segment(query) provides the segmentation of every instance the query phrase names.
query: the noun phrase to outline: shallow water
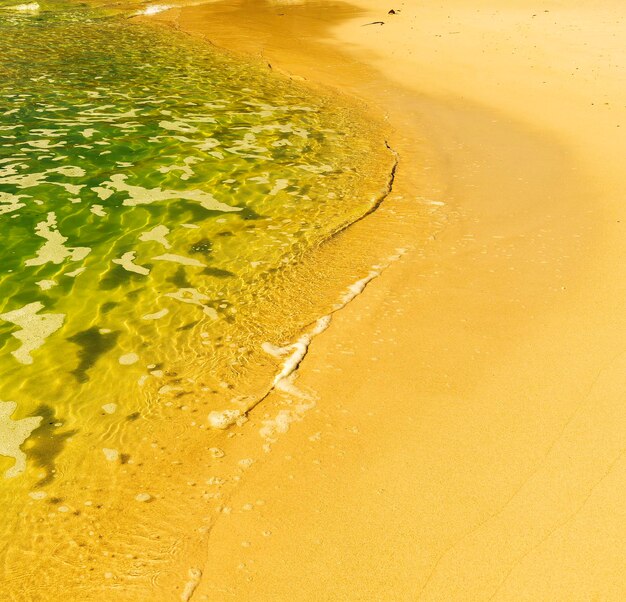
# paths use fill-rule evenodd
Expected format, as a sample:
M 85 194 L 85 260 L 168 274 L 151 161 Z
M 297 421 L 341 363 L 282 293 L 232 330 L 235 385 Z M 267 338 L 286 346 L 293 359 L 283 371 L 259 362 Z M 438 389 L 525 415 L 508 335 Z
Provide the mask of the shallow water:
M 175 463 L 158 441 L 184 437 L 188 451 L 207 447 L 193 438 L 205 432 L 208 412 L 226 407 L 245 411 L 268 386 L 280 360 L 262 351 L 263 342 L 285 343 L 307 323 L 315 289 L 315 272 L 303 283 L 289 281 L 290 270 L 336 232 L 368 211 L 385 191 L 391 160 L 381 138 L 350 108 L 184 36 L 69 3 L 42 3 L 39 10 L 14 10 L 4 1 L 0 11 L 0 430 L 0 570 L 2 599 L 39 599 L 61 575 L 100 570 L 102 541 L 93 507 L 117 511 L 149 489 L 154 475 Z M 118 544 L 135 552 L 147 543 L 118 533 Z M 280 301 L 302 287 L 303 311 Z M 175 495 L 177 479 L 172 471 L 169 494 Z M 141 483 L 130 468 L 140 464 Z M 142 519 L 129 510 L 134 525 Z

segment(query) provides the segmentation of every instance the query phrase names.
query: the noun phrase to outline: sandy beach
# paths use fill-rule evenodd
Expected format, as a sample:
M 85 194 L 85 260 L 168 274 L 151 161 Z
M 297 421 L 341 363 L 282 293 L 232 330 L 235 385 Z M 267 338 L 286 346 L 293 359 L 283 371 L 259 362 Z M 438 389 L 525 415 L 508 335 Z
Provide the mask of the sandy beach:
M 359 0 L 353 3 L 221 2 L 173 10 L 159 16 L 224 48 L 258 57 L 284 73 L 355 96 L 388 120 L 400 162 L 394 192 L 377 217 L 382 221 L 427 200 L 435 203 L 438 232 L 427 240 L 414 228 L 390 228 L 381 239 L 408 250 L 333 318 L 331 326 L 314 340 L 296 375 L 299 394 L 277 393 L 254 410 L 236 443 L 258 459 L 228 498 L 228 511 L 214 521 L 193 600 L 622 600 L 626 595 L 625 413 L 626 371 L 625 331 L 626 254 L 623 161 L 626 145 L 624 7 L 618 2 L 453 1 L 445 3 L 405 1 L 395 5 Z M 259 453 L 264 440 L 253 434 L 282 412 L 283 420 L 267 454 Z
M 333 318 L 330 328 L 315 338 L 297 373 L 296 390 L 277 392 L 258 406 L 238 433 L 236 450 L 255 459 L 214 521 L 192 600 L 622 600 L 626 596 L 625 411 L 626 253 L 623 160 L 626 147 L 624 7 L 618 2 L 499 1 L 389 4 L 360 0 L 353 3 L 221 2 L 169 11 L 158 16 L 229 50 L 255 56 L 284 73 L 352 95 L 386 118 L 391 129 L 389 141 L 400 157 L 394 192 L 374 219 L 385 225 L 419 205 L 422 214 L 388 227 L 379 238 L 379 258 L 399 247 L 408 250 Z M 437 234 L 416 227 L 430 203 Z M 378 226 L 365 224 L 353 236 L 371 236 Z
M 181 0 L 180 6 L 135 4 L 7 7 L 4 47 L 2 209 L 7 214 L 2 320 L 3 399 L 0 412 L 0 466 L 4 472 L 0 597 L 7 600 L 180 601 L 621 601 L 626 599 L 626 236 L 626 178 L 626 8 L 616 0 L 472 0 L 379 2 L 374 0 Z

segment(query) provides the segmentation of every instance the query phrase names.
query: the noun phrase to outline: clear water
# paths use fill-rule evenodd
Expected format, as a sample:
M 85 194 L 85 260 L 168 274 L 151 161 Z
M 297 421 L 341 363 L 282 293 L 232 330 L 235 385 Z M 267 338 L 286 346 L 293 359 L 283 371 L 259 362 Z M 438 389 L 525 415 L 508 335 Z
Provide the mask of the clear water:
M 4 0 L 0 6 L 0 407 L 0 572 L 2 599 L 43 599 L 36 579 L 30 592 L 15 593 L 32 566 L 48 566 L 47 585 L 72 572 L 60 561 L 56 569 L 48 541 L 95 527 L 86 498 L 96 498 L 103 509 L 116 510 L 115 500 L 133 499 L 136 491 L 128 489 L 136 474 L 128 471 L 149 443 L 183 434 L 193 449 L 189 424 L 205 426 L 207 412 L 227 406 L 245 410 L 271 380 L 278 361 L 261 351 L 263 341 L 284 342 L 306 323 L 292 305 L 281 306 L 282 291 L 301 285 L 288 281 L 289 270 L 331 236 L 369 210 L 386 186 L 391 160 L 381 139 L 350 109 L 257 67 L 216 52 L 210 46 L 164 29 L 141 25 L 71 3 L 43 3 L 39 11 L 14 11 Z M 143 471 L 145 490 L 162 463 Z M 75 562 L 87 572 L 88 559 Z

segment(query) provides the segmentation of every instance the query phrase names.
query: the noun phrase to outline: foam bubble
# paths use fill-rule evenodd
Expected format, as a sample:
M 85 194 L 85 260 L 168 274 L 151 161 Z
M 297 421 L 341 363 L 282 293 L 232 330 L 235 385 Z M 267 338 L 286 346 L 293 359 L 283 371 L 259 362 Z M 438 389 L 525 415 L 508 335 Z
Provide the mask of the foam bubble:
M 107 448 L 103 448 L 102 450 L 105 457 L 107 461 L 112 462 L 116 462 L 119 458 L 119 451 L 115 449 Z
M 144 320 L 154 320 L 159 319 L 165 316 L 169 313 L 169 310 L 166 308 L 163 309 L 157 312 L 150 314 L 146 314 L 141 318 Z
M 57 285 L 57 282 L 53 280 L 42 280 L 37 282 L 36 283 L 36 284 L 40 289 L 45 291 L 50 289 Z
M 121 365 L 131 365 L 135 363 L 139 360 L 139 356 L 135 353 L 131 353 L 133 352 L 120 356 L 119 360 L 118 360 Z
M 221 429 L 225 429 L 237 422 L 238 419 L 241 415 L 241 410 L 232 410 L 212 411 L 208 416 L 208 420 L 211 427 Z
M 68 272 L 64 274 L 65 276 L 74 278 L 84 272 L 87 269 L 84 267 L 80 267 L 75 270 Z
M 281 409 L 273 419 L 264 420 L 262 423 L 263 426 L 258 430 L 261 437 L 270 442 L 274 442 L 279 434 L 282 434 L 288 431 L 292 423 L 302 420 L 306 412 L 315 406 L 315 402 L 311 401 L 307 403 L 299 403 L 288 409 Z

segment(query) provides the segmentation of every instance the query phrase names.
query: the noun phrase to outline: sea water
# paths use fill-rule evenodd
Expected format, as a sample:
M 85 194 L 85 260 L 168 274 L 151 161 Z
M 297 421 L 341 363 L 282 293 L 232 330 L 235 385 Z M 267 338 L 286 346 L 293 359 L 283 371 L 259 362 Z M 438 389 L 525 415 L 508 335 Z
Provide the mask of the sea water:
M 267 389 L 279 368 L 277 359 L 262 350 L 266 340 L 285 343 L 305 325 L 294 304 L 282 304 L 283 293 L 301 290 L 303 306 L 315 295 L 315 271 L 304 284 L 289 281 L 290 269 L 339 231 L 369 211 L 383 196 L 392 160 L 382 140 L 349 108 L 257 66 L 231 57 L 173 31 L 130 22 L 125 15 L 113 15 L 68 2 L 17 5 L 0 3 L 0 509 L 0 589 L 3 599 L 36 599 L 66 572 L 69 556 L 80 574 L 101 565 L 96 509 L 123 511 L 128 500 L 151 502 L 151 478 L 176 462 L 159 442 L 184 437 L 190 449 L 204 450 L 193 438 L 208 425 L 207 414 L 229 408 L 241 416 Z M 50 567 L 47 575 L 27 580 L 33 589 L 16 594 L 34 565 Z M 118 533 L 125 549 L 135 552 L 147 543 Z M 172 468 L 170 495 L 174 495 L 177 482 Z

